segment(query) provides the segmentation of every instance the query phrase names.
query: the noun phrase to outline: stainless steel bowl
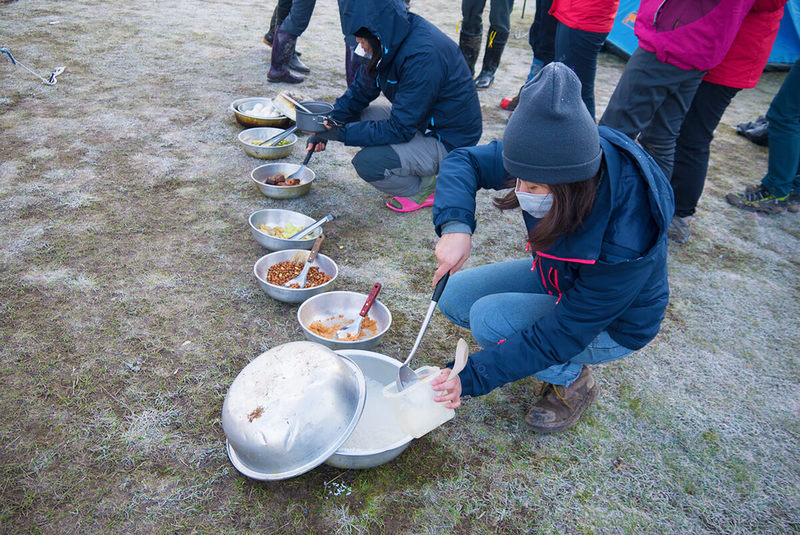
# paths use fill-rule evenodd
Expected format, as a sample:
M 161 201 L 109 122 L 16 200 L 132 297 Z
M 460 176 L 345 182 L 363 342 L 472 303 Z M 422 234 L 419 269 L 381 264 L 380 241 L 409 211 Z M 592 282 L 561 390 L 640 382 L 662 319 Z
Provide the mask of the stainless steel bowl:
M 395 439 L 388 441 L 377 448 L 368 449 L 348 447 L 347 441 L 330 457 L 324 463 L 339 468 L 356 469 L 362 469 L 374 467 L 390 461 L 400 455 L 407 447 L 414 438 L 399 431 Z M 367 378 L 375 380 L 384 385 L 394 382 L 397 378 L 398 370 L 402 363 L 396 359 L 380 354 L 368 351 L 347 349 L 337 351 L 337 353 L 350 359 L 355 362 Z M 367 416 L 375 401 L 371 395 L 375 392 L 368 389 L 366 403 L 362 418 Z M 392 411 L 387 411 L 387 415 L 399 429 L 399 425 Z
M 309 298 L 300 306 L 297 312 L 297 317 L 307 339 L 334 349 L 369 349 L 375 347 L 391 325 L 392 317 L 389 309 L 377 299 L 367 315 L 377 323 L 377 333 L 370 338 L 354 341 L 343 341 L 325 338 L 311 331 L 310 326 L 314 321 L 319 321 L 328 326 L 340 325 L 345 319 L 356 319 L 368 295 L 350 291 L 334 291 L 317 295 Z
M 285 128 L 290 127 L 293 121 L 284 115 L 280 115 L 275 117 L 260 117 L 252 115 L 249 113 L 256 104 L 260 103 L 264 104 L 271 103 L 271 99 L 263 97 L 250 97 L 235 100 L 230 104 L 230 108 L 239 123 L 251 127 L 272 127 Z
M 276 146 L 260 146 L 255 143 L 264 141 L 284 131 L 278 128 L 262 127 L 245 129 L 239 133 L 238 140 L 248 155 L 262 159 L 278 159 L 288 156 L 292 151 L 298 139 L 295 134 L 291 134 L 286 138 L 287 144 Z
M 345 442 L 357 425 L 366 401 L 366 387 L 363 372 L 351 361 L 318 344 L 300 341 L 280 345 L 258 356 L 239 373 L 228 390 L 222 409 L 222 422 L 229 458 L 238 471 L 251 478 L 261 480 L 280 480 L 304 473 L 325 461 Z
M 315 287 L 297 289 L 274 285 L 267 282 L 268 269 L 279 262 L 289 260 L 300 262 L 304 262 L 310 252 L 305 250 L 292 249 L 273 252 L 262 257 L 254 264 L 254 273 L 261 288 L 271 297 L 279 301 L 290 303 L 300 303 L 313 296 L 327 291 L 332 285 L 338 274 L 338 268 L 335 262 L 325 255 L 318 253 L 314 264 L 322 271 L 332 277 L 330 281 Z
M 285 239 L 269 235 L 259 229 L 259 225 L 265 225 L 270 227 L 279 226 L 283 227 L 288 223 L 304 228 L 314 223 L 314 219 L 298 212 L 281 209 L 264 209 L 252 213 L 249 218 L 249 223 L 252 235 L 259 244 L 268 249 L 275 251 L 290 249 L 311 249 L 315 238 L 322 234 L 322 228 L 318 228 L 310 233 L 305 239 L 297 240 Z
M 264 184 L 265 179 L 278 173 L 282 173 L 287 176 L 298 170 L 301 164 L 279 163 L 270 163 L 256 167 L 251 173 L 251 178 L 265 196 L 272 198 L 280 199 L 295 198 L 307 194 L 315 177 L 315 172 L 306 166 L 300 176 L 300 184 L 293 186 L 281 186 Z

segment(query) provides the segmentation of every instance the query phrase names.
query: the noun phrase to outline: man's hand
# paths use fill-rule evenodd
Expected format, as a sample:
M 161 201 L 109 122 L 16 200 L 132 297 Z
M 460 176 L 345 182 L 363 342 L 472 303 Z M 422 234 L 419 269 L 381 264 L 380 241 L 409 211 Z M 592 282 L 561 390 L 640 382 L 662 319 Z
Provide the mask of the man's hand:
M 434 250 L 438 261 L 438 267 L 434 274 L 433 281 L 434 286 L 446 273 L 453 273 L 459 270 L 469 257 L 471 248 L 471 234 L 467 233 L 450 233 L 442 235 Z

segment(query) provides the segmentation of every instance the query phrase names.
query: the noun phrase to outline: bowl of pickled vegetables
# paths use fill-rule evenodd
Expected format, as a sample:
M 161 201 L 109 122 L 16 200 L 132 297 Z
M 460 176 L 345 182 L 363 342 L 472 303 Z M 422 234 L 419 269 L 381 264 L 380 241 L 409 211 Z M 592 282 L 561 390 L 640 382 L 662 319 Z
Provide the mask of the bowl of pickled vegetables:
M 269 250 L 276 251 L 291 249 L 303 249 L 310 250 L 316 237 L 322 234 L 323 230 L 319 227 L 303 238 L 298 240 L 288 239 L 293 235 L 316 221 L 312 218 L 301 213 L 283 209 L 263 209 L 250 214 L 249 223 L 252 235 L 258 243 Z
M 263 159 L 277 159 L 286 157 L 290 154 L 298 139 L 295 134 L 290 134 L 284 139 L 273 145 L 268 146 L 259 144 L 282 132 L 282 128 L 258 127 L 245 129 L 238 134 L 238 140 L 247 154 L 256 158 Z

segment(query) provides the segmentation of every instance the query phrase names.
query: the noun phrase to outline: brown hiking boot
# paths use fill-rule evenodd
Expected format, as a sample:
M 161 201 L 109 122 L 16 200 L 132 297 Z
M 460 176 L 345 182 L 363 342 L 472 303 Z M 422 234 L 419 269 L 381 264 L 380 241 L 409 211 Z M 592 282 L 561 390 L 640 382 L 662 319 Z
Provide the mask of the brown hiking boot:
M 548 433 L 563 431 L 576 423 L 585 409 L 589 407 L 596 397 L 598 392 L 598 387 L 588 367 L 584 366 L 580 376 L 568 387 L 544 383 L 541 398 L 532 408 L 525 418 L 526 423 L 537 432 Z

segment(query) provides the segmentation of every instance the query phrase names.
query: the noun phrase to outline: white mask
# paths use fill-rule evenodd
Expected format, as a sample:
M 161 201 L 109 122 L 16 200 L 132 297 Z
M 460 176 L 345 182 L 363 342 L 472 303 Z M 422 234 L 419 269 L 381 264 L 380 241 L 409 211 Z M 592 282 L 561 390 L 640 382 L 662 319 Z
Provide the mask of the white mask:
M 517 188 L 514 189 L 521 208 L 535 218 L 540 219 L 544 217 L 548 213 L 552 206 L 553 202 L 553 197 L 551 193 L 543 194 L 537 194 L 526 192 L 518 192 L 519 184 L 517 184 Z
M 354 53 L 357 55 L 366 59 L 371 59 L 372 56 L 369 54 L 367 54 L 361 43 L 358 43 L 356 48 L 354 49 Z

